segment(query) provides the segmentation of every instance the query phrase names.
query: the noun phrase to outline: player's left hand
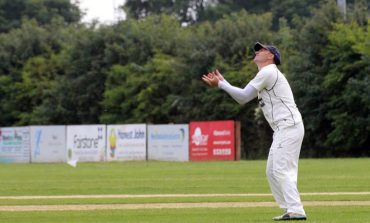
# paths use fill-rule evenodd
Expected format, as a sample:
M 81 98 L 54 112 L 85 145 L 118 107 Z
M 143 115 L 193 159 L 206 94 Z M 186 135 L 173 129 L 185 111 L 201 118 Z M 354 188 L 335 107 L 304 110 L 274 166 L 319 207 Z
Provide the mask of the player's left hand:
M 212 72 L 208 73 L 207 75 L 203 75 L 202 78 L 202 80 L 208 84 L 209 86 L 213 87 L 217 87 L 220 80 L 218 71 L 216 72 L 218 73 Z

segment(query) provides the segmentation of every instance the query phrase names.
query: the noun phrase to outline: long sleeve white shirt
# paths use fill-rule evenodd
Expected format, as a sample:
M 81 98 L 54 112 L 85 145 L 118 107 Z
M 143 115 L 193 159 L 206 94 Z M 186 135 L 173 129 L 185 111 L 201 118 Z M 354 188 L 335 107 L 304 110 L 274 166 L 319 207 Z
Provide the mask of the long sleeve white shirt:
M 248 84 L 244 89 L 233 86 L 225 80 L 221 80 L 223 81 L 219 81 L 218 86 L 220 88 L 227 92 L 230 96 L 240 104 L 245 104 L 257 97 L 258 92 L 257 91 L 251 84 Z
M 235 100 L 240 104 L 245 104 L 258 96 L 259 103 L 266 119 L 274 131 L 288 126 L 292 126 L 302 122 L 302 117 L 295 103 L 291 88 L 286 78 L 279 70 L 275 64 L 271 64 L 262 68 L 256 75 L 247 85 L 244 89 L 232 86 L 225 80 L 219 82 L 218 86 L 225 91 Z

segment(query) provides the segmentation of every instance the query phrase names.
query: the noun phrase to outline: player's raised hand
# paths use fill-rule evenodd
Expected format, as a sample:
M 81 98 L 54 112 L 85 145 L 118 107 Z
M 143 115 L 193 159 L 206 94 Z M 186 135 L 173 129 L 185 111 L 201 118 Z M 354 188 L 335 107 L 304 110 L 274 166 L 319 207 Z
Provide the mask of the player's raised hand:
M 218 70 L 211 72 L 206 75 L 203 75 L 202 80 L 212 87 L 217 87 L 219 82 L 219 81 L 224 80 L 224 78 Z
M 216 71 L 214 73 L 216 76 L 220 81 L 224 80 L 224 78 L 222 74 L 216 69 Z
M 209 86 L 213 87 L 217 87 L 218 85 L 219 80 L 216 76 L 214 72 L 211 72 L 206 75 L 204 75 L 202 76 L 202 80 L 208 84 Z

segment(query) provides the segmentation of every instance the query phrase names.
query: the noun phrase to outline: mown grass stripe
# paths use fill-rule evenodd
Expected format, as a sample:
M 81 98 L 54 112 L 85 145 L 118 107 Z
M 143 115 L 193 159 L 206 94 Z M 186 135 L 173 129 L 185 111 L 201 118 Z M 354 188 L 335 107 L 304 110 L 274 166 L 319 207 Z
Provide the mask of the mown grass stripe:
M 176 197 L 180 197 L 178 198 L 185 197 L 262 197 L 273 196 L 269 193 L 244 193 L 242 194 L 143 194 L 137 195 L 121 194 L 99 195 L 63 195 L 41 196 L 0 196 L 0 200 L 22 200 L 45 199 L 96 199 L 103 198 L 101 199 L 114 198 L 157 198 Z M 357 195 L 370 195 L 370 192 L 308 192 L 306 193 L 301 193 L 302 196 L 320 196 L 320 195 L 324 196 Z
M 264 207 L 272 207 L 276 206 L 276 202 L 206 202 L 202 203 L 168 203 L 146 204 L 119 204 L 99 205 L 95 204 L 91 205 L 36 205 L 14 206 L 0 206 L 0 211 L 5 212 L 16 212 L 39 211 L 81 211 L 104 210 L 131 209 L 170 209 L 193 208 L 241 208 Z M 370 206 L 370 201 L 308 201 L 304 202 L 304 206 Z

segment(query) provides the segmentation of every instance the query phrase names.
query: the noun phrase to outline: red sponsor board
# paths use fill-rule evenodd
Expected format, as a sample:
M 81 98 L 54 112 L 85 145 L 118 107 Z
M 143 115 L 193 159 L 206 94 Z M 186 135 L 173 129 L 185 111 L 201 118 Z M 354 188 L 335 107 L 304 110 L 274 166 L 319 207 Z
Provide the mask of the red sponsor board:
M 190 146 L 189 157 L 191 161 L 219 160 L 235 160 L 235 121 L 208 121 L 206 122 L 190 122 L 189 129 L 190 140 L 189 144 Z

